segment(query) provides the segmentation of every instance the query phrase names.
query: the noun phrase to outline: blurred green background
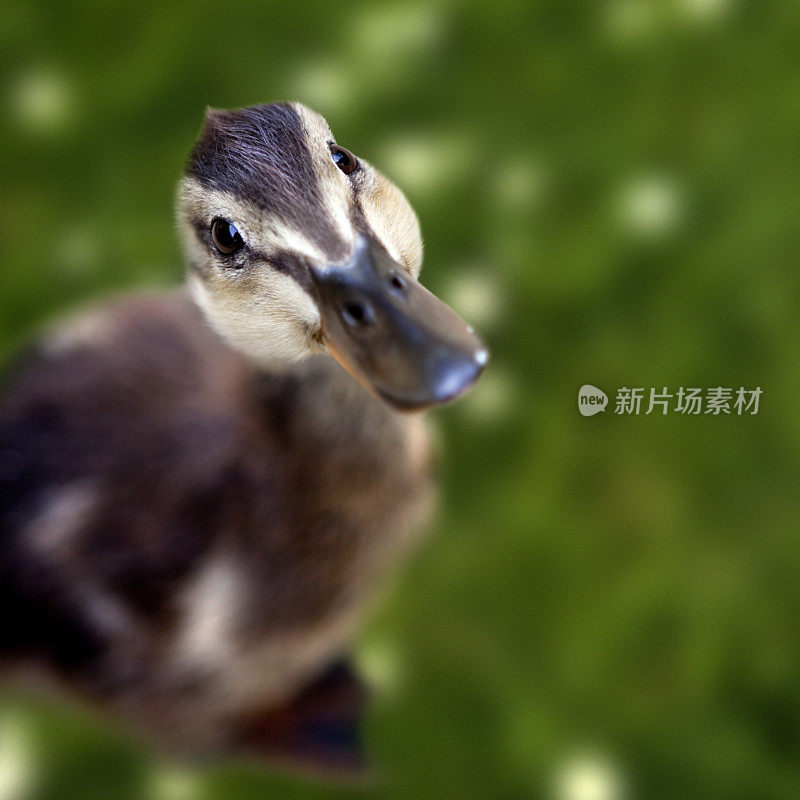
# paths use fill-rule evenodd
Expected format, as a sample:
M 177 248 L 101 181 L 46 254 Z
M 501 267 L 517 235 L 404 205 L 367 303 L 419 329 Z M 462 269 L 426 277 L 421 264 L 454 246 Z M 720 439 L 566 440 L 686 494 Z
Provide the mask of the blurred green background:
M 800 15 L 797 4 L 734 0 L 460 3 L 93 2 L 2 1 L 0 139 L 2 273 L 0 353 L 4 359 L 47 320 L 108 291 L 178 282 L 183 271 L 172 216 L 174 186 L 207 106 L 230 107 L 283 99 L 304 101 L 325 115 L 340 142 L 379 166 L 405 190 L 420 217 L 426 242 L 425 281 L 487 335 L 494 361 L 473 395 L 435 415 L 442 440 L 442 505 L 430 539 L 409 563 L 357 644 L 357 659 L 377 690 L 366 725 L 369 750 L 385 776 L 376 786 L 357 787 L 283 775 L 233 762 L 197 766 L 166 759 L 84 710 L 5 689 L 0 707 L 0 798 L 124 798 L 158 800 L 285 798 L 547 798 L 581 800 L 800 797 L 800 414 Z M 763 388 L 757 416 L 618 416 L 612 411 L 617 387 L 720 386 Z M 583 419 L 576 409 L 577 388 L 588 382 L 612 397 L 607 413 Z

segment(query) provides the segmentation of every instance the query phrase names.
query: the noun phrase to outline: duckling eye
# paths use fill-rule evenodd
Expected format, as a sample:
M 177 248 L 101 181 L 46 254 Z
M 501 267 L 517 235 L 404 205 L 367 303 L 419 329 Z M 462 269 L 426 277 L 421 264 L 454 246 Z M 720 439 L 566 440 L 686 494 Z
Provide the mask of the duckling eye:
M 234 224 L 224 219 L 217 219 L 212 222 L 211 230 L 212 238 L 217 249 L 224 255 L 230 255 L 239 250 L 244 244 L 243 238 Z
M 345 175 L 349 175 L 356 170 L 359 164 L 355 156 L 345 148 L 331 143 L 330 148 L 331 155 L 334 162 L 337 166 Z

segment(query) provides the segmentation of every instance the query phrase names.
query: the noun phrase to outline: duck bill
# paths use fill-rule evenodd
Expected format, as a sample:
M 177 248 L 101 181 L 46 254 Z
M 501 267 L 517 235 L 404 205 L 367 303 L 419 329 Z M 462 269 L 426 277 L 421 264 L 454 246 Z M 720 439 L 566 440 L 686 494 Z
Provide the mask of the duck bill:
M 475 383 L 488 360 L 488 351 L 474 331 L 447 306 L 389 257 L 380 245 L 361 237 L 356 244 L 352 258 L 346 264 L 311 268 L 322 319 L 322 339 L 330 353 L 365 387 L 398 409 L 411 410 L 443 404 L 460 396 Z

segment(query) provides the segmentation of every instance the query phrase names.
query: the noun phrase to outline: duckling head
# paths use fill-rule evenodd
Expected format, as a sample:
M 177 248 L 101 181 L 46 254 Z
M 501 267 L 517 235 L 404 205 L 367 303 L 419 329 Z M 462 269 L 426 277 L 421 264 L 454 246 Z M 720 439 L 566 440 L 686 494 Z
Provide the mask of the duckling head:
M 403 193 L 368 163 L 337 144 L 325 120 L 307 107 L 295 103 L 263 105 L 229 111 L 209 110 L 179 186 L 178 211 L 189 264 L 189 280 L 196 299 L 217 331 L 232 347 L 263 365 L 278 359 L 296 359 L 317 351 L 328 351 L 365 387 L 399 409 L 415 409 L 450 401 L 471 387 L 487 362 L 488 352 L 474 330 L 418 282 L 422 259 L 422 243 L 417 218 Z

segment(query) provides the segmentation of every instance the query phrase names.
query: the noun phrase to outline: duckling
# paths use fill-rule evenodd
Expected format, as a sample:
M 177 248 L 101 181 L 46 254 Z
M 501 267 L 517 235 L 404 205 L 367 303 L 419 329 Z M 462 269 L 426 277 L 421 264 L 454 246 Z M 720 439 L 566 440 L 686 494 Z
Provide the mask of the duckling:
M 369 164 L 337 143 L 322 116 L 294 102 L 208 112 L 179 184 L 176 209 L 187 260 L 187 285 L 171 291 L 123 296 L 57 325 L 9 372 L 0 406 L 0 657 L 17 671 L 43 665 L 58 681 L 168 745 L 192 752 L 278 754 L 327 763 L 345 763 L 357 757 L 356 725 L 364 694 L 346 660 L 347 648 L 388 572 L 418 538 L 430 514 L 434 485 L 423 409 L 455 399 L 473 385 L 487 361 L 487 350 L 474 331 L 418 282 L 423 249 L 417 218 L 402 192 Z

